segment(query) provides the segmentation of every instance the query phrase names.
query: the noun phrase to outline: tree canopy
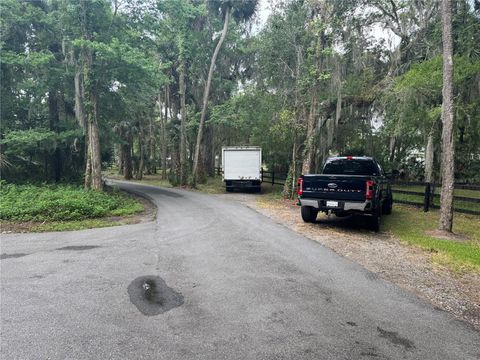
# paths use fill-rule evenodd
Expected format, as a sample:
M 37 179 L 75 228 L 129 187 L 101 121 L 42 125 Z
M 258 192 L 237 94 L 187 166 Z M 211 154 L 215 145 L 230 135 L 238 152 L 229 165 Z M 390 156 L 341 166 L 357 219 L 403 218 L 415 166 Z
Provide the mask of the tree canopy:
M 126 179 L 160 171 L 175 184 L 195 183 L 214 173 L 223 145 L 257 145 L 263 148 L 264 166 L 296 177 L 302 173 L 318 171 L 326 157 L 337 154 L 358 154 L 376 156 L 387 169 L 402 169 L 411 179 L 440 181 L 440 155 L 442 88 L 442 25 L 437 1 L 379 0 L 281 0 L 274 2 L 266 23 L 259 26 L 258 1 L 128 0 L 2 0 L 1 5 L 1 104 L 0 113 L 1 177 L 10 181 L 45 181 L 80 180 L 88 187 L 101 189 L 101 169 L 114 164 Z M 457 182 L 480 182 L 480 9 L 467 0 L 459 0 L 453 4 L 454 97 L 454 139 Z

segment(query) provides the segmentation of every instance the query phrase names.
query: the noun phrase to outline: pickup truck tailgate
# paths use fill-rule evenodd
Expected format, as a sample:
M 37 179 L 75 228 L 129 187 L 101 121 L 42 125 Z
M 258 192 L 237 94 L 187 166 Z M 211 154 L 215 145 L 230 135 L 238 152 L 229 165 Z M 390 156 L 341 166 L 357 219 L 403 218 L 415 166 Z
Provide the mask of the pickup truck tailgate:
M 365 201 L 366 185 L 366 181 L 371 178 L 367 176 L 354 176 L 350 175 L 346 176 L 338 175 L 304 175 L 303 180 L 303 198 L 314 198 L 330 200 Z

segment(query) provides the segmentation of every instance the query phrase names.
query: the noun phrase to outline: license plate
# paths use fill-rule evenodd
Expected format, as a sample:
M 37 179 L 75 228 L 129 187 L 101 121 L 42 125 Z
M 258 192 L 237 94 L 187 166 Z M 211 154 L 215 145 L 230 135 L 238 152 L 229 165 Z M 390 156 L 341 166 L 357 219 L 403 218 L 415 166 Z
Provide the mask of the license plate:
M 338 202 L 336 201 L 326 201 L 326 206 L 329 207 L 338 207 Z

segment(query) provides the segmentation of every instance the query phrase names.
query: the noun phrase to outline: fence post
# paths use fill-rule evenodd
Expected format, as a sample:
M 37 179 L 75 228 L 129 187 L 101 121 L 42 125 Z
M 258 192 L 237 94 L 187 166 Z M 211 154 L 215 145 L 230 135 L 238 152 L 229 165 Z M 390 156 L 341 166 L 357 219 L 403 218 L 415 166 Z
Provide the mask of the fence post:
M 272 182 L 271 183 L 273 187 L 274 183 L 274 179 L 275 178 L 274 174 L 275 176 L 274 171 L 272 168 Z
M 431 185 L 430 183 L 426 183 L 425 187 L 424 198 L 424 212 L 428 212 L 429 211 L 430 203 L 431 189 Z

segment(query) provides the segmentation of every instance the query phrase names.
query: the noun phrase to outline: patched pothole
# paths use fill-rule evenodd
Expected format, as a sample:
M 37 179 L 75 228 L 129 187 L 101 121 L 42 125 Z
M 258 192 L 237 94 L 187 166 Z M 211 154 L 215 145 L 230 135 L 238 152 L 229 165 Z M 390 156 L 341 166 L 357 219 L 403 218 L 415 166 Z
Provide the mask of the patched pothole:
M 182 294 L 169 287 L 163 279 L 157 276 L 141 276 L 132 281 L 128 287 L 128 293 L 132 304 L 134 304 L 141 313 L 147 316 L 152 316 L 162 314 L 176 307 L 182 306 L 184 302 L 184 298 Z

